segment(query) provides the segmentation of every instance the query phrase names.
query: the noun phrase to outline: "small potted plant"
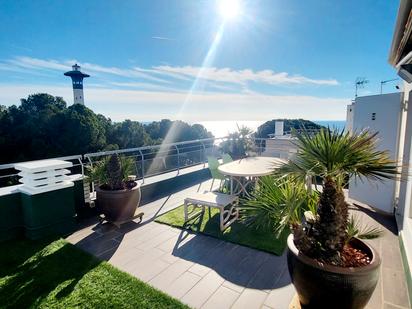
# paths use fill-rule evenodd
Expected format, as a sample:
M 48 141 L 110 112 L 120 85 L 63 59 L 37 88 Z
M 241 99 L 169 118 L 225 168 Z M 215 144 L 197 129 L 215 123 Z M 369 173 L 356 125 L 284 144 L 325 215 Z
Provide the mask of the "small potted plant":
M 140 203 L 141 195 L 140 186 L 135 180 L 135 176 L 132 176 L 134 162 L 133 159 L 114 154 L 96 163 L 96 164 L 88 170 L 91 178 L 97 185 L 96 190 L 96 200 L 98 208 L 104 216 L 104 219 L 117 225 L 131 220 L 139 216 L 141 218 L 142 214 L 135 215 L 136 210 Z
M 304 132 L 298 136 L 297 144 L 299 151 L 295 157 L 275 172 L 277 179 L 284 179 L 279 183 L 275 183 L 269 187 L 259 186 L 256 193 L 257 201 L 247 201 L 244 212 L 249 222 L 267 222 L 267 217 L 272 218 L 278 234 L 287 226 L 292 232 L 287 241 L 288 249 L 287 257 L 290 276 L 297 291 L 302 308 L 362 308 L 366 306 L 378 282 L 380 261 L 378 254 L 371 246 L 360 239 L 359 229 L 349 217 L 349 208 L 344 195 L 343 189 L 350 177 L 361 177 L 375 180 L 396 179 L 398 174 L 397 164 L 390 159 L 388 152 L 376 150 L 377 136 L 366 131 L 356 134 L 327 129 L 323 129 L 314 136 Z M 322 189 L 319 193 L 307 189 L 306 198 L 299 189 L 309 179 L 319 178 L 322 182 Z M 376 229 L 370 229 L 365 238 L 379 234 Z M 314 193 L 318 195 L 314 208 L 313 203 Z

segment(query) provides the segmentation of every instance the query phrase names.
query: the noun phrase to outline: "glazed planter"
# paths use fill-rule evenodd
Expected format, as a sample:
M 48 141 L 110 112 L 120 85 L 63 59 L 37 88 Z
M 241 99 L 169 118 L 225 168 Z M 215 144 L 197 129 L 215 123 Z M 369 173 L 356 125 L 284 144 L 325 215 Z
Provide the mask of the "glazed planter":
M 375 250 L 364 242 L 358 239 L 354 239 L 351 243 L 354 247 L 361 249 L 369 255 L 371 259 L 371 263 L 367 266 L 352 268 L 346 268 L 329 265 L 320 266 L 316 261 L 300 253 L 296 247 L 293 240 L 292 233 L 288 238 L 288 248 L 287 257 L 289 273 L 292 281 L 298 294 L 302 308 L 336 308 L 355 309 L 364 308 L 367 304 L 378 282 L 379 274 L 380 259 Z
M 116 190 L 104 190 L 100 188 L 100 187 L 96 189 L 96 196 L 97 204 L 102 214 L 104 214 L 106 220 L 112 222 L 125 222 L 133 219 L 136 210 L 140 203 L 141 195 L 140 186 L 136 181 L 136 186 L 130 189 Z

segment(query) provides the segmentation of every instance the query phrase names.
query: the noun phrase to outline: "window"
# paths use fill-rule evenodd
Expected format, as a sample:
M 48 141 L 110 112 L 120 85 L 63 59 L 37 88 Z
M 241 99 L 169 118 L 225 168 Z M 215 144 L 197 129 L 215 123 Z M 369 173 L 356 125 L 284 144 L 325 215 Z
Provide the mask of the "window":
M 376 118 L 376 113 L 372 113 L 372 115 L 371 119 L 374 121 Z

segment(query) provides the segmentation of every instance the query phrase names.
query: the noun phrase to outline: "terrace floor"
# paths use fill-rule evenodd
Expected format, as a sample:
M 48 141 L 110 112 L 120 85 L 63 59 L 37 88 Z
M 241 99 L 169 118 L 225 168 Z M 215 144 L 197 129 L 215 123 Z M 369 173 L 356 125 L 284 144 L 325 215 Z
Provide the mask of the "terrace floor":
M 153 222 L 155 217 L 182 204 L 188 192 L 209 190 L 211 181 L 207 181 L 142 206 L 145 215 L 142 223 L 131 222 L 118 229 L 110 225 L 93 223 L 71 235 L 67 239 L 81 248 L 148 283 L 194 308 L 288 308 L 295 294 L 295 290 L 289 278 L 285 254 L 278 256 L 206 236 L 192 233 Z M 390 217 L 379 215 L 369 209 L 354 207 L 352 211 L 360 214 L 363 220 L 380 225 L 385 230 L 384 237 L 370 241 L 380 254 L 382 261 L 380 280 L 367 308 L 374 309 L 410 308 L 409 300 L 394 219 Z

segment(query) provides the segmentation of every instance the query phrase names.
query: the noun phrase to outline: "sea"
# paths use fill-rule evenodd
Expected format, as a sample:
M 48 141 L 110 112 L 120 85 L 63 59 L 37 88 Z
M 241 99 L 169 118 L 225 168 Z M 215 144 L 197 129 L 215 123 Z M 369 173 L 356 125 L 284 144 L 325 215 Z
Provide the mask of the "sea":
M 226 136 L 230 133 L 238 131 L 238 127 L 245 126 L 249 128 L 253 131 L 256 131 L 258 127 L 267 121 L 203 121 L 198 123 L 201 124 L 216 137 L 222 137 Z M 346 120 L 311 120 L 318 124 L 326 127 L 335 128 L 342 130 L 345 126 Z

